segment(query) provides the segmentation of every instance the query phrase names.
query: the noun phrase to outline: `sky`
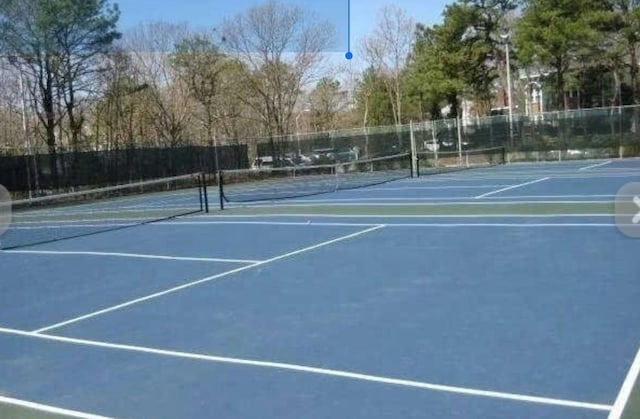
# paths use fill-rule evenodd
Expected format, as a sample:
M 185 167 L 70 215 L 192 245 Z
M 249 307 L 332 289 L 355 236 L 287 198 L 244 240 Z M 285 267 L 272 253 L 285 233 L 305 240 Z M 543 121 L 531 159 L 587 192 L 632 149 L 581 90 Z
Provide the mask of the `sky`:
M 124 31 L 141 23 L 156 21 L 179 23 L 187 22 L 191 27 L 196 29 L 217 27 L 224 18 L 229 18 L 253 6 L 264 3 L 260 0 L 112 0 L 112 3 L 117 3 L 121 11 L 120 30 Z M 404 9 L 418 22 L 429 24 L 441 23 L 444 7 L 455 0 L 351 0 L 351 48 L 355 54 L 357 42 L 374 29 L 378 11 L 385 5 L 394 4 Z M 348 20 L 348 0 L 278 0 L 283 3 L 292 3 L 312 11 L 323 19 L 330 21 L 336 29 L 336 45 L 332 46 L 335 52 L 347 53 L 348 38 L 347 34 Z

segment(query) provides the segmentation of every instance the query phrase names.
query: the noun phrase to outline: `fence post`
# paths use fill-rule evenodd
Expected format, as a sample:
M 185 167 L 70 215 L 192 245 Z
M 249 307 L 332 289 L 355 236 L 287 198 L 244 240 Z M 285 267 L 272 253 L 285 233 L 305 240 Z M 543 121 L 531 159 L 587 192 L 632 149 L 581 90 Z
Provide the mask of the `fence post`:
M 456 119 L 457 130 L 458 142 L 458 152 L 459 166 L 462 166 L 462 131 L 461 120 L 459 116 Z
M 219 202 L 220 210 L 223 211 L 224 209 L 224 188 L 223 184 L 224 180 L 223 171 L 219 170 L 217 173 L 218 180 L 218 184 Z
M 432 140 L 434 155 L 435 166 L 437 167 L 438 165 L 438 145 L 437 141 L 436 124 L 436 120 L 432 120 L 431 122 Z
M 618 108 L 619 120 L 619 158 L 622 158 L 623 150 L 622 152 L 622 147 L 624 140 L 622 125 L 623 119 L 622 112 L 622 108 L 620 107 Z

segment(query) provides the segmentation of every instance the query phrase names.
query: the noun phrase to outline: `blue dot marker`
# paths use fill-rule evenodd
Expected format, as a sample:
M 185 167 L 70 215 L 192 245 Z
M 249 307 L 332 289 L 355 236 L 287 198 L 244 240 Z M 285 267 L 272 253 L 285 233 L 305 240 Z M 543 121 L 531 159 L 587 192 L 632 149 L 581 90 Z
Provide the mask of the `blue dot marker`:
M 345 58 L 348 60 L 351 60 L 353 57 L 352 51 L 351 53 L 350 51 L 345 54 Z

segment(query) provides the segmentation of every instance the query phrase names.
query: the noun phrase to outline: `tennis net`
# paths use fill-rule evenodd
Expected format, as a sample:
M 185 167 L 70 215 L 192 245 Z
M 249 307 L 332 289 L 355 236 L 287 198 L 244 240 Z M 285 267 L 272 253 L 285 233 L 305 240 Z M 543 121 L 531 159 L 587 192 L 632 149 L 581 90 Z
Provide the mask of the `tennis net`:
M 246 202 L 267 201 L 302 197 L 334 192 L 340 190 L 353 189 L 376 185 L 413 176 L 412 175 L 410 154 L 399 154 L 393 156 L 326 165 L 308 166 L 297 166 L 263 169 L 250 169 L 225 171 L 220 174 L 220 188 L 221 196 L 225 202 Z
M 164 220 L 208 210 L 206 188 L 201 174 L 187 175 L 76 192 L 16 201 L 12 202 L 12 223 L 8 230 L 0 237 L 0 249 L 11 249 L 101 233 Z
M 492 147 L 494 148 L 475 149 L 469 150 L 440 152 L 422 151 L 417 153 L 417 173 L 419 177 L 424 176 L 464 170 L 490 167 L 505 164 L 507 159 L 505 157 L 506 151 L 504 147 Z

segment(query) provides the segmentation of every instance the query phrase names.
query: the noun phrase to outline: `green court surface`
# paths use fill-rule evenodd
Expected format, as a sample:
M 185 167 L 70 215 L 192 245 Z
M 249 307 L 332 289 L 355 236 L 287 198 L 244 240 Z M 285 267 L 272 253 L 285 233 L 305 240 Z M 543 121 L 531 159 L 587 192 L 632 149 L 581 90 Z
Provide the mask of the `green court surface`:
M 635 419 L 640 418 L 640 380 L 636 380 L 633 392 L 626 406 L 623 414 L 622 419 Z
M 100 416 L 78 412 L 27 402 L 11 399 L 7 399 L 0 397 L 0 418 L 7 419 L 79 419 L 103 419 Z
M 317 204 L 311 205 L 291 204 L 237 207 L 232 207 L 223 213 L 230 215 L 269 215 L 273 214 L 286 215 L 341 215 L 356 216 L 360 215 L 389 216 L 493 216 L 560 215 L 614 215 L 614 204 L 610 202 L 520 202 L 507 203 L 501 202 L 463 202 L 465 203 L 419 204 L 406 204 L 376 205 L 360 204 L 338 205 L 333 204 L 323 205 Z

